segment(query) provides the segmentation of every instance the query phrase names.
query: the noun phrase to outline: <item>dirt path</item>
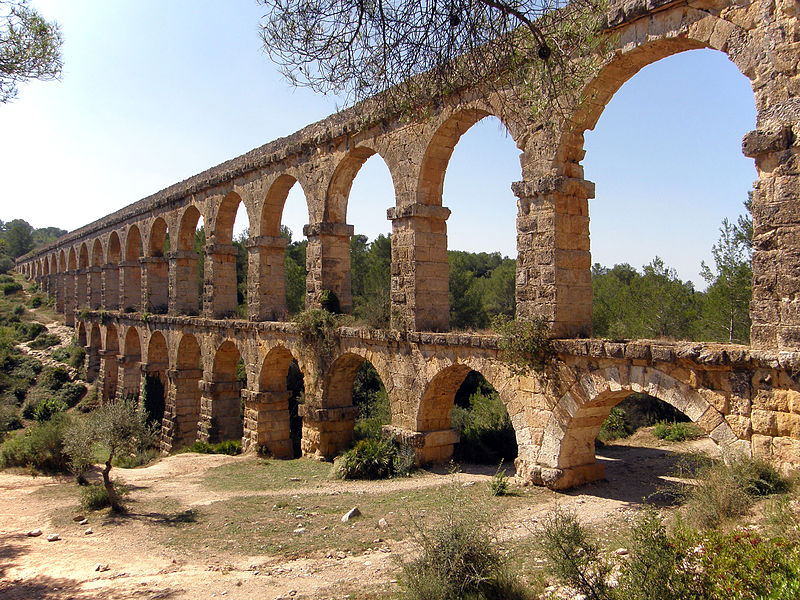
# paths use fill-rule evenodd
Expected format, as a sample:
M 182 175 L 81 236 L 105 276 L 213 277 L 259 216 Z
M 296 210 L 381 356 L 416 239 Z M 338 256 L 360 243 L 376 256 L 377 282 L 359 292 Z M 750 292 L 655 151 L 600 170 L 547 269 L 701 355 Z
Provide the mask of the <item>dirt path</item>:
M 397 572 L 396 556 L 410 552 L 409 542 L 382 541 L 377 531 L 374 547 L 357 555 L 329 552 L 323 557 L 301 557 L 289 561 L 280 556 L 223 554 L 216 548 L 203 555 L 164 546 L 152 532 L 152 522 L 146 514 L 118 521 L 91 515 L 85 526 L 64 518 L 77 510 L 73 483 L 68 480 L 0 472 L 0 597 L 15 600 L 25 598 L 153 598 L 228 598 L 245 600 L 252 598 L 358 598 L 361 590 L 378 590 L 378 597 L 392 589 Z M 602 450 L 608 479 L 570 492 L 542 494 L 507 515 L 500 532 L 505 539 L 531 535 L 547 512 L 556 505 L 575 510 L 584 522 L 601 524 L 638 510 L 642 499 L 667 483 L 676 459 L 671 448 L 611 446 Z M 137 500 L 167 502 L 184 508 L 228 501 L 238 497 L 354 493 L 368 495 L 383 492 L 441 486 L 453 475 L 430 473 L 418 477 L 377 482 L 347 483 L 324 479 L 288 483 L 286 488 L 257 491 L 212 491 L 202 484 L 209 469 L 249 458 L 214 455 L 181 454 L 164 459 L 149 467 L 135 470 L 116 469 L 118 477 L 136 489 Z M 458 483 L 469 485 L 489 481 L 491 470 L 455 474 Z M 713 442 L 704 440 L 683 444 L 681 450 L 713 451 Z M 44 534 L 38 537 L 26 537 L 26 532 L 39 528 Z M 48 543 L 46 536 L 57 532 L 61 540 Z

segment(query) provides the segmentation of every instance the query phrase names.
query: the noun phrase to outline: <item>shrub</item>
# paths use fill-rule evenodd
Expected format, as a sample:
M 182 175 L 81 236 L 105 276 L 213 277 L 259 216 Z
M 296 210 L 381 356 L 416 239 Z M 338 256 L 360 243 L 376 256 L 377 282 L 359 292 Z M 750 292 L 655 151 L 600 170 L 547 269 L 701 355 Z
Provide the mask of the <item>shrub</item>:
M 21 304 L 16 304 L 12 310 L 13 315 L 19 317 L 23 316 L 25 312 L 25 307 Z
M 698 525 L 705 528 L 714 528 L 745 513 L 757 497 L 778 493 L 788 490 L 790 484 L 772 466 L 763 461 L 740 457 L 735 457 L 728 464 L 718 463 L 700 467 L 696 473 L 696 484 L 685 490 L 687 510 L 692 520 Z
M 78 404 L 86 394 L 87 390 L 86 386 L 82 383 L 78 382 L 68 382 L 63 385 L 58 394 L 59 398 L 65 403 L 68 408 L 72 408 Z
M 31 297 L 30 302 L 30 306 L 33 308 L 38 308 L 46 302 L 46 298 L 43 294 L 37 293 Z
M 197 441 L 187 448 L 183 451 L 205 454 L 218 454 L 237 455 L 241 453 L 241 441 L 237 440 L 229 440 L 215 444 L 211 444 L 204 442 Z
M 42 324 L 37 322 L 20 322 L 15 325 L 16 332 L 16 336 L 19 341 L 30 341 L 34 339 L 42 333 L 47 331 L 46 327 Z
M 146 465 L 148 464 L 160 456 L 160 451 L 154 447 L 149 447 L 147 448 L 138 450 L 137 452 L 117 457 L 112 462 L 113 466 L 123 468 L 134 468 Z
M 91 484 L 81 488 L 80 493 L 81 497 L 80 502 L 82 508 L 87 511 L 96 511 L 112 505 L 107 491 L 104 485 L 100 484 Z M 125 485 L 113 481 L 113 487 L 115 492 L 120 499 L 129 495 L 130 491 Z
M 502 465 L 502 460 L 495 474 L 489 482 L 488 487 L 492 496 L 502 496 L 507 494 L 509 490 L 508 478 L 505 469 L 501 469 Z
M 30 467 L 43 472 L 68 472 L 68 458 L 64 451 L 64 432 L 69 423 L 67 415 L 59 415 L 49 421 L 38 424 L 24 432 L 8 439 L 2 446 L 0 450 L 0 463 L 4 467 Z
M 597 437 L 601 442 L 605 442 L 628 437 L 633 433 L 633 429 L 630 425 L 623 410 L 617 407 L 613 407 L 609 415 L 602 424 Z
M 63 412 L 67 409 L 66 404 L 59 398 L 48 398 L 38 404 L 33 413 L 33 418 L 40 423 L 50 420 L 54 415 Z
M 37 387 L 54 391 L 60 390 L 63 385 L 72 380 L 67 370 L 62 367 L 46 367 L 41 373 L 37 382 Z
M 501 357 L 509 366 L 514 375 L 526 375 L 532 371 L 541 371 L 553 356 L 553 348 L 548 336 L 549 330 L 547 322 L 542 319 L 522 320 L 511 319 L 505 315 L 500 314 L 493 317 L 491 327 L 501 336 L 498 345 L 501 352 Z
M 86 355 L 85 349 L 79 346 L 73 345 L 72 345 L 54 349 L 51 355 L 53 359 L 64 363 L 76 369 L 82 368 Z
M 0 289 L 2 289 L 4 295 L 8 296 L 16 293 L 22 291 L 22 285 L 15 281 L 0 283 Z
M 393 473 L 394 462 L 397 451 L 395 443 L 390 440 L 367 438 L 357 442 L 353 448 L 346 452 L 335 461 L 335 473 L 338 478 L 345 479 L 378 479 L 390 477 Z
M 341 313 L 341 309 L 339 300 L 336 294 L 332 291 L 324 288 L 320 294 L 319 301 L 321 309 L 334 314 L 338 314 Z
M 46 334 L 44 333 L 37 336 L 34 340 L 29 343 L 29 347 L 33 349 L 45 349 L 60 344 L 61 340 L 59 336 L 54 334 Z
M 420 529 L 416 537 L 421 549 L 421 555 L 413 561 L 401 563 L 402 569 L 401 585 L 403 598 L 418 600 L 459 600 L 463 599 L 486 600 L 519 600 L 531 597 L 509 572 L 502 549 L 485 521 L 475 514 L 474 508 L 454 504 L 442 522 L 427 530 Z
M 655 424 L 653 431 L 654 436 L 660 439 L 664 439 L 668 441 L 679 442 L 688 440 L 697 439 L 705 435 L 702 429 L 694 423 L 688 422 L 676 422 L 670 423 L 661 421 Z
M 601 559 L 599 547 L 590 537 L 588 531 L 578 522 L 576 514 L 556 508 L 544 521 L 541 541 L 543 553 L 547 559 L 549 570 L 557 577 L 591 600 L 601 600 L 609 597 L 609 591 L 606 581 L 612 567 L 605 561 Z

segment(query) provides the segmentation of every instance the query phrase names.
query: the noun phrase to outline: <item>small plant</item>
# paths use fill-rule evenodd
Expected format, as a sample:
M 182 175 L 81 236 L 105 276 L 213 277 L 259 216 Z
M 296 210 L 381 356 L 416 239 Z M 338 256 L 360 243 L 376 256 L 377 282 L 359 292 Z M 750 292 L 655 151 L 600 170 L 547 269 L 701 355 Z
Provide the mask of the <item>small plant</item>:
M 210 444 L 206 442 L 197 441 L 183 451 L 187 452 L 191 452 L 203 454 L 219 454 L 236 455 L 241 454 L 241 441 L 237 440 L 229 440 L 214 444 Z
M 509 493 L 509 484 L 505 469 L 502 469 L 502 459 L 496 472 L 487 485 L 492 496 L 503 496 Z
M 9 438 L 0 448 L 0 467 L 28 467 L 43 472 L 68 472 L 68 458 L 64 449 L 64 441 L 65 431 L 70 422 L 67 416 L 62 413 L 51 420 L 38 424 Z
M 76 369 L 78 369 L 83 366 L 86 355 L 85 348 L 72 344 L 71 345 L 59 348 L 52 351 L 51 355 L 54 360 L 62 362 Z
M 39 403 L 33 411 L 33 418 L 40 423 L 50 420 L 54 415 L 63 412 L 67 409 L 66 405 L 60 398 L 48 398 Z
M 613 407 L 609 415 L 602 424 L 597 437 L 602 442 L 606 442 L 618 439 L 629 437 L 634 430 L 630 425 L 623 410 L 617 407 Z
M 134 453 L 117 457 L 113 462 L 113 466 L 121 468 L 126 468 L 130 469 L 147 465 L 159 457 L 160 453 L 158 449 L 154 447 L 150 447 L 141 449 Z
M 763 461 L 742 457 L 733 457 L 728 464 L 716 463 L 698 468 L 695 473 L 696 483 L 685 490 L 687 512 L 696 524 L 704 528 L 714 528 L 745 513 L 757 498 L 787 491 L 789 487 L 788 481 L 779 474 L 775 468 Z
M 453 492 L 452 504 L 447 510 L 443 521 L 429 528 L 418 527 L 415 538 L 421 550 L 420 556 L 411 562 L 401 562 L 402 572 L 401 581 L 402 597 L 411 600 L 459 600 L 463 599 L 486 600 L 523 600 L 531 597 L 528 591 L 516 580 L 507 567 L 507 560 L 487 520 L 475 511 L 475 506 L 467 506 L 457 493 Z
M 604 600 L 610 597 L 607 582 L 607 577 L 611 570 L 611 566 L 601 558 L 598 544 L 590 538 L 588 531 L 579 523 L 575 514 L 561 509 L 556 509 L 544 521 L 541 544 L 543 552 L 548 561 L 549 568 L 554 575 L 591 600 Z
M 7 282 L 0 285 L 0 288 L 5 296 L 7 296 L 18 293 L 23 289 L 21 284 L 15 281 Z
M 660 421 L 654 426 L 653 433 L 655 437 L 668 441 L 679 442 L 701 438 L 705 435 L 702 429 L 694 423 L 688 422 L 670 422 Z
M 343 479 L 378 479 L 390 477 L 394 472 L 394 461 L 397 453 L 395 443 L 390 440 L 367 438 L 357 442 L 354 447 L 335 460 L 334 470 L 337 477 Z
M 319 302 L 321 309 L 334 314 L 341 314 L 341 308 L 339 300 L 337 296 L 332 290 L 325 289 L 320 293 Z
M 52 334 L 42 333 L 29 343 L 29 347 L 33 349 L 44 349 L 52 347 L 58 345 L 61 341 L 58 335 Z
M 96 511 L 111 506 L 111 501 L 107 490 L 103 484 L 90 484 L 82 487 L 80 491 L 80 504 L 83 509 L 87 511 Z M 130 491 L 129 488 L 116 482 L 113 482 L 114 492 L 120 503 L 123 503 L 122 499 L 129 495 Z
M 553 356 L 553 348 L 548 336 L 549 330 L 547 322 L 542 319 L 521 320 L 513 319 L 501 314 L 493 318 L 491 326 L 500 336 L 498 345 L 501 351 L 501 357 L 509 366 L 513 374 L 518 376 L 527 375 L 534 371 L 541 371 Z

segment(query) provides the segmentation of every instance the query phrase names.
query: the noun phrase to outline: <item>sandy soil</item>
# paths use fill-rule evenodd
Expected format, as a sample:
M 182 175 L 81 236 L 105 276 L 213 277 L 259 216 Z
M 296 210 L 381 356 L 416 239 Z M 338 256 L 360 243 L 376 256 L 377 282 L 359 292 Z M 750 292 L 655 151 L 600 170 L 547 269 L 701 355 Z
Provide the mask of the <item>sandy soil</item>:
M 75 505 L 74 497 L 63 494 L 63 487 L 73 485 L 69 480 L 0 472 L 0 597 L 12 600 L 27 598 L 121 598 L 267 598 L 357 598 L 360 590 L 391 589 L 398 571 L 395 557 L 411 551 L 408 542 L 379 542 L 375 548 L 357 556 L 328 553 L 324 559 L 300 558 L 289 560 L 275 556 L 223 556 L 217 552 L 205 558 L 164 547 L 153 538 L 147 518 L 126 519 L 123 526 L 91 514 L 86 525 L 55 526 L 52 515 Z M 607 467 L 607 480 L 562 493 L 548 493 L 507 515 L 499 533 L 506 538 L 533 535 L 540 519 L 556 505 L 575 510 L 583 522 L 601 524 L 638 510 L 643 498 L 651 495 L 668 482 L 676 459 L 675 450 L 714 452 L 714 443 L 707 439 L 677 445 L 664 443 L 662 448 L 646 431 L 618 445 L 608 446 L 597 453 Z M 202 485 L 202 477 L 208 469 L 245 458 L 214 455 L 181 454 L 164 459 L 149 467 L 134 470 L 116 469 L 118 477 L 136 488 L 139 499 L 168 499 L 185 508 L 221 501 L 237 496 L 253 496 L 253 492 L 213 492 Z M 356 484 L 363 493 L 441 485 L 451 475 L 432 473 L 420 477 Z M 335 493 L 344 483 L 326 480 L 312 483 L 293 483 L 291 488 L 255 493 L 270 494 L 319 494 L 322 490 Z M 487 481 L 493 471 L 477 468 L 455 475 L 462 483 Z M 43 532 L 40 537 L 28 537 L 25 533 L 38 528 Z M 45 538 L 55 532 L 61 539 L 50 543 Z M 651 447 L 629 447 L 644 442 Z M 350 481 L 347 490 L 356 490 Z

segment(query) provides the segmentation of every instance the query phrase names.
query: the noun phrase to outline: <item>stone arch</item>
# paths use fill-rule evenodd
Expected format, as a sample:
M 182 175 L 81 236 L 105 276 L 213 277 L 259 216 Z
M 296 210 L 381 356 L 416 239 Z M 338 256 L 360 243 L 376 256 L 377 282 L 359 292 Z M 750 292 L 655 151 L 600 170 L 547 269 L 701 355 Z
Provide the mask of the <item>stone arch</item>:
M 90 330 L 89 345 L 87 349 L 87 361 L 86 378 L 88 382 L 92 382 L 97 379 L 100 369 L 101 364 L 100 355 L 103 346 L 101 333 L 99 325 L 93 323 Z
M 389 170 L 392 180 L 396 198 L 398 197 L 396 179 L 384 157 L 377 151 L 367 146 L 360 146 L 353 149 L 339 162 L 330 181 L 327 189 L 323 220 L 327 222 L 338 223 L 345 223 L 349 196 L 352 185 L 359 171 L 366 161 L 375 155 L 379 156 Z
M 138 261 L 142 254 L 142 240 L 140 231 L 138 226 L 134 224 L 129 227 L 126 233 L 125 240 L 125 261 Z
M 74 270 L 78 268 L 77 263 L 76 252 L 74 247 L 70 247 L 68 257 L 68 268 L 70 271 Z
M 118 366 L 121 372 L 118 379 L 121 386 L 119 393 L 122 397 L 139 397 L 141 385 L 141 373 L 142 345 L 139 333 L 136 327 L 131 326 L 126 329 L 122 356 L 121 354 Z
M 63 273 L 67 271 L 66 255 L 63 249 L 59 253 L 58 258 L 58 262 L 59 272 Z
M 101 365 L 99 379 L 99 386 L 102 391 L 101 396 L 103 400 L 112 400 L 116 397 L 118 388 L 119 366 L 118 358 L 119 348 L 119 338 L 116 326 L 110 323 L 106 328 L 105 341 L 101 355 Z
M 233 340 L 227 339 L 216 350 L 213 358 L 211 375 L 212 379 L 208 388 L 210 395 L 208 402 L 210 410 L 202 412 L 211 418 L 206 422 L 201 424 L 201 428 L 206 425 L 206 436 L 210 443 L 243 438 L 243 429 L 241 399 L 242 384 L 238 380 L 237 368 L 238 362 L 242 356 L 242 352 Z
M 225 195 L 221 202 L 218 204 L 214 220 L 212 233 L 215 244 L 228 245 L 233 244 L 233 230 L 237 212 L 240 204 L 244 204 L 248 219 L 248 223 L 252 222 L 250 218 L 250 210 L 239 194 L 233 191 Z
M 658 398 L 682 412 L 700 427 L 725 451 L 734 449 L 738 452 L 751 453 L 748 442 L 739 441 L 722 414 L 697 390 L 654 367 L 630 366 L 615 366 L 588 371 L 558 400 L 544 429 L 542 441 L 537 460 L 541 473 L 532 475 L 534 480 L 545 481 L 550 487 L 565 488 L 604 477 L 604 467 L 595 462 L 595 440 L 602 424 L 615 406 L 631 393 L 643 393 Z
M 90 267 L 88 246 L 84 241 L 79 248 L 79 268 L 84 269 Z
M 104 262 L 104 251 L 100 238 L 96 238 L 92 244 L 91 261 L 88 278 L 89 294 L 89 299 L 91 308 L 98 309 L 102 306 L 102 266 Z
M 279 237 L 284 207 L 290 191 L 295 184 L 300 186 L 306 201 L 310 222 L 311 220 L 311 211 L 307 194 L 301 182 L 292 175 L 284 173 L 278 176 L 271 184 L 264 200 L 259 221 L 259 236 Z
M 50 274 L 50 262 L 48 258 L 49 257 L 44 257 L 43 262 L 43 267 L 42 272 L 43 276 L 46 276 Z
M 140 365 L 140 383 L 142 390 L 142 404 L 149 422 L 157 424 L 163 428 L 163 423 L 166 410 L 167 374 L 169 366 L 168 347 L 164 335 L 159 331 L 154 331 L 147 342 L 146 351 L 146 358 Z
M 124 251 L 124 259 L 120 267 L 120 310 L 137 310 L 141 308 L 141 266 L 140 259 L 143 247 L 141 235 L 138 225 L 132 224 L 125 233 Z
M 169 358 L 167 341 L 163 334 L 159 331 L 154 331 L 150 336 L 147 347 L 146 364 L 150 367 L 154 367 L 165 372 L 169 367 Z M 197 362 L 193 368 L 197 369 Z
M 88 280 L 89 254 L 87 245 L 84 241 L 79 247 L 78 256 L 78 273 L 76 279 L 76 287 L 75 294 L 77 307 L 83 307 L 89 303 L 89 284 Z
M 120 306 L 119 292 L 120 284 L 120 268 L 119 266 L 122 256 L 119 236 L 115 230 L 110 235 L 108 240 L 106 258 L 106 264 L 103 268 L 103 305 L 107 308 L 117 310 Z
M 102 243 L 100 238 L 96 238 L 92 244 L 91 265 L 93 267 L 101 267 L 104 263 L 104 253 Z
M 457 111 L 440 125 L 428 144 L 420 168 L 417 187 L 417 203 L 426 205 L 441 206 L 444 180 L 449 161 L 455 147 L 462 135 L 478 122 L 487 117 L 494 116 L 505 126 L 512 138 L 520 149 L 519 137 L 513 124 L 502 117 L 500 111 L 496 111 L 489 107 L 473 107 Z
M 203 216 L 195 204 L 190 204 L 184 211 L 180 222 L 176 245 L 176 249 L 182 251 L 194 251 L 195 236 L 199 219 Z
M 161 443 L 162 451 L 167 452 L 191 444 L 197 439 L 201 407 L 201 393 L 200 386 L 202 375 L 202 351 L 197 339 L 193 334 L 182 334 L 173 361 L 175 368 L 167 371 L 169 382 L 162 429 Z M 167 361 L 160 365 L 161 355 L 156 353 L 154 343 L 158 343 L 153 333 L 151 340 L 152 350 L 148 348 L 148 365 L 168 367 Z M 166 360 L 166 353 L 162 358 Z
M 77 327 L 76 335 L 77 337 L 77 344 L 85 348 L 87 345 L 87 336 L 86 327 L 83 321 L 79 321 Z
M 162 217 L 157 217 L 151 225 L 148 237 L 147 257 L 163 257 L 165 253 L 168 236 L 168 228 L 166 220 Z

